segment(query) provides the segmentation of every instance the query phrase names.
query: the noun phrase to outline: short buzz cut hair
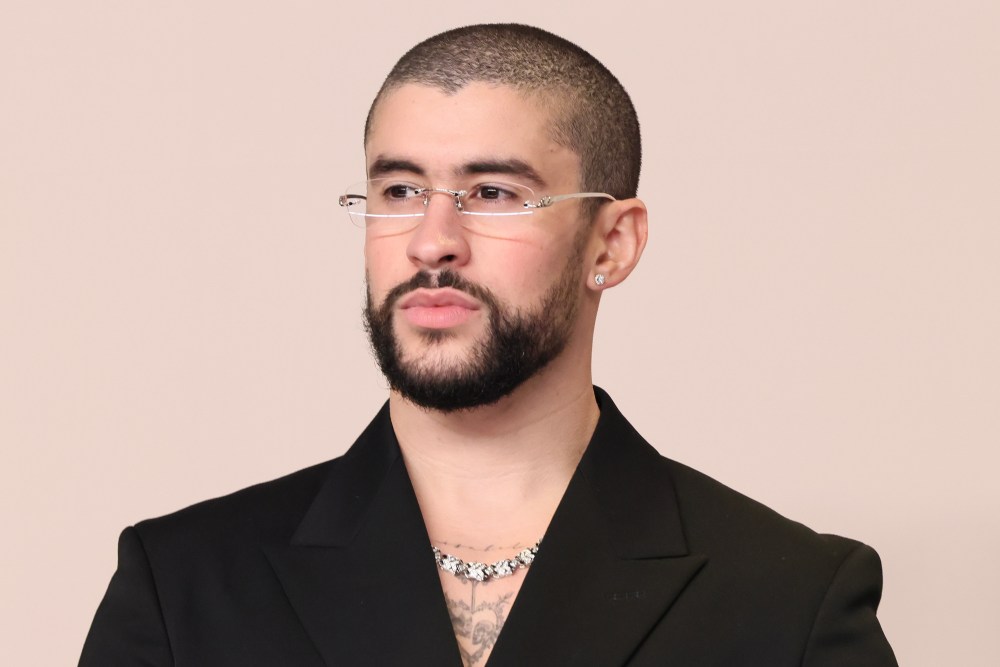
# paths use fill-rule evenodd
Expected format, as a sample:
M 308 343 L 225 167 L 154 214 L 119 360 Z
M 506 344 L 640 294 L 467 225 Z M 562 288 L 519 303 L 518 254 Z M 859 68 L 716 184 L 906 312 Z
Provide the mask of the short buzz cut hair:
M 365 128 L 366 145 L 378 104 L 389 93 L 406 84 L 426 85 L 453 95 L 472 82 L 504 85 L 539 96 L 551 107 L 553 140 L 577 153 L 581 167 L 581 190 L 608 193 L 620 200 L 636 196 L 641 162 L 641 145 L 638 119 L 630 97 L 616 77 L 593 56 L 572 42 L 539 28 L 518 24 L 483 24 L 457 28 L 438 34 L 418 44 L 401 57 L 385 79 L 369 110 Z

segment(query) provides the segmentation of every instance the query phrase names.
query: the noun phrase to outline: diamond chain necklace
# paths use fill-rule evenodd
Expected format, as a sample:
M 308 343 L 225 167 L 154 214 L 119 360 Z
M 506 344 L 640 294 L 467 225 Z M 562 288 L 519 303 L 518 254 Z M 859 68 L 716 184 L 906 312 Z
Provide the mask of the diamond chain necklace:
M 537 554 L 541 542 L 540 538 L 533 547 L 524 549 L 513 557 L 499 560 L 491 564 L 479 562 L 466 562 L 455 556 L 442 553 L 440 549 L 432 546 L 435 562 L 442 570 L 460 578 L 480 582 L 487 582 L 491 580 L 511 576 L 519 569 L 529 567 Z

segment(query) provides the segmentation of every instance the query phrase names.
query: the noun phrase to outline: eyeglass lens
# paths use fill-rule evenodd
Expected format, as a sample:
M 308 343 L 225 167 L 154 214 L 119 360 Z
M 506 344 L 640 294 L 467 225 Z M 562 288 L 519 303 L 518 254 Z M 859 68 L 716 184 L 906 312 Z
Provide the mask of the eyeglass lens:
M 534 192 L 526 186 L 503 182 L 489 182 L 473 184 L 462 190 L 436 188 L 397 179 L 374 179 L 351 186 L 346 194 L 341 197 L 341 204 L 346 207 L 352 219 L 363 226 L 375 222 L 369 218 L 406 218 L 423 215 L 431 197 L 439 196 L 450 197 L 458 201 L 458 209 L 463 213 L 473 215 L 517 215 L 530 214 L 531 210 L 525 208 L 525 203 L 534 200 Z

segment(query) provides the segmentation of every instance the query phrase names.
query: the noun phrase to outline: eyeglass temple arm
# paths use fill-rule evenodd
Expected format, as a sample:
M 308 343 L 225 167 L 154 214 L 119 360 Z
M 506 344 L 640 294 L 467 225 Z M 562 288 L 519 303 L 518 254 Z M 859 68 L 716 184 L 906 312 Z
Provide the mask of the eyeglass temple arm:
M 536 202 L 525 202 L 524 206 L 527 208 L 544 208 L 549 207 L 560 201 L 577 198 L 605 198 L 612 201 L 616 201 L 616 198 L 609 194 L 605 193 L 587 192 L 575 193 L 552 196 L 543 196 Z
M 356 203 L 351 200 L 365 200 L 368 198 L 363 195 L 352 194 L 348 194 L 340 195 L 338 199 L 338 204 L 343 207 L 348 207 Z

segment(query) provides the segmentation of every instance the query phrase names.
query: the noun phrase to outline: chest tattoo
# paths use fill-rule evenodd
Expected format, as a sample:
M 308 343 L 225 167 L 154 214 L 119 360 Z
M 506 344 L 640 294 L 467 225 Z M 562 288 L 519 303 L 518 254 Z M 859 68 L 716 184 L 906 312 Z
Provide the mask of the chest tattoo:
M 474 581 L 467 582 L 469 593 L 468 598 L 459 598 L 446 592 L 445 597 L 463 661 L 468 666 L 481 664 L 491 651 L 501 631 L 514 594 L 510 592 L 502 594 L 484 594 L 484 584 Z

